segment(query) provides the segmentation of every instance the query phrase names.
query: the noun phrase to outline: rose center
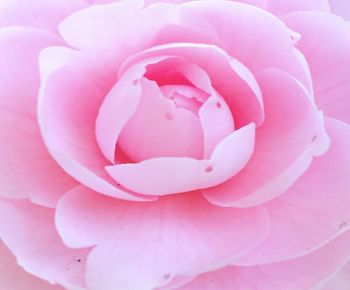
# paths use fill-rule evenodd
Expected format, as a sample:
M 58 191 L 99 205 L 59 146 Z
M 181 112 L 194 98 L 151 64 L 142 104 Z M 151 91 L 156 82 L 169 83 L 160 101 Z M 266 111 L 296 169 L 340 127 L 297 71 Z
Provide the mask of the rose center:
M 173 101 L 174 105 L 179 108 L 183 108 L 188 110 L 192 112 L 197 115 L 200 108 L 203 103 L 208 98 L 208 94 L 205 93 L 201 90 L 197 88 L 185 85 L 167 85 L 159 87 L 165 97 Z
M 189 157 L 199 159 L 203 158 L 203 134 L 198 113 L 203 102 L 208 98 L 207 94 L 197 88 L 186 85 L 169 85 L 159 86 L 153 81 L 143 77 L 141 82 L 142 90 L 140 103 L 135 113 L 129 120 L 121 132 L 118 141 L 117 149 L 124 152 L 130 161 L 135 162 L 158 157 Z

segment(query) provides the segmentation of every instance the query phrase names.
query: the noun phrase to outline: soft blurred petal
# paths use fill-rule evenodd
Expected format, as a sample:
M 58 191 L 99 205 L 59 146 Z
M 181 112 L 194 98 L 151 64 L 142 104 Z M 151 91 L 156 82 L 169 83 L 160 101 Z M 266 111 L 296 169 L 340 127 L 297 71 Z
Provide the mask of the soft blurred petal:
M 330 277 L 348 262 L 350 255 L 350 233 L 348 232 L 316 251 L 302 257 L 284 262 L 253 267 L 229 267 L 216 271 L 200 275 L 195 279 L 178 290 L 248 290 L 301 290 L 312 289 Z M 332 288 L 332 290 L 340 290 L 337 288 Z
M 57 285 L 52 285 L 47 282 L 36 277 L 23 270 L 17 263 L 15 258 L 2 242 L 0 240 L 0 289 L 5 290 L 42 290 L 64 290 L 63 288 Z
M 328 116 L 350 123 L 350 23 L 337 16 L 329 14 L 317 12 L 296 12 L 283 17 L 283 19 L 289 27 L 302 35 L 301 39 L 296 45 L 305 56 L 309 65 L 314 85 L 315 100 L 319 108 Z
M 38 56 L 40 50 L 48 46 L 57 44 L 61 42 L 53 35 L 37 29 L 25 27 L 10 27 L 0 29 L 0 52 L 1 56 L 0 77 L 1 92 L 0 97 L 0 182 L 0 195 L 10 198 L 31 198 L 34 202 L 47 206 L 54 207 L 59 197 L 67 190 L 77 185 L 72 179 L 64 173 L 49 154 L 42 139 L 36 117 L 37 101 L 40 80 L 39 79 Z
M 30 273 L 53 283 L 68 284 L 83 286 L 85 285 L 84 276 L 86 257 L 90 249 L 81 249 L 77 250 L 68 248 L 63 244 L 55 228 L 54 219 L 54 210 L 35 205 L 27 201 L 6 200 L 1 198 L 0 203 L 1 220 L 0 221 L 0 236 L 2 240 L 9 248 L 16 257 L 19 264 Z
M 22 26 L 33 27 L 57 33 L 58 31 L 58 26 L 59 22 L 69 15 L 76 11 L 86 7 L 89 5 L 83 0 L 40 0 L 0 0 L 0 27 L 13 26 Z
M 165 197 L 150 203 L 140 203 L 121 201 L 100 195 L 83 187 L 78 187 L 66 195 L 60 202 L 56 215 L 56 223 L 62 237 L 66 244 L 72 247 L 83 247 L 97 244 L 87 261 L 87 282 L 91 290 L 113 290 L 117 289 L 130 290 L 147 290 L 167 284 L 174 276 L 192 276 L 204 271 L 228 265 L 233 259 L 255 246 L 265 237 L 269 228 L 268 219 L 263 209 L 258 207 L 243 210 L 239 209 L 221 208 L 211 205 L 197 192 Z

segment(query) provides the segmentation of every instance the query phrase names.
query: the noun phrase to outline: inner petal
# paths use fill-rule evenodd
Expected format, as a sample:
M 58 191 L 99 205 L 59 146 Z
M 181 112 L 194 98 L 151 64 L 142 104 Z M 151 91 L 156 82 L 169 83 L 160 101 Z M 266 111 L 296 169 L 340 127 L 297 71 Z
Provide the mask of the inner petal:
M 118 145 L 131 161 L 136 162 L 156 157 L 191 157 L 200 160 L 203 156 L 203 135 L 201 125 L 199 119 L 193 112 L 200 105 L 191 100 L 187 101 L 185 99 L 189 97 L 185 93 L 190 93 L 194 90 L 189 89 L 182 94 L 174 92 L 173 99 L 167 98 L 162 94 L 161 90 L 154 81 L 143 78 L 141 82 L 142 89 L 140 102 L 135 114 L 131 117 L 122 130 L 118 140 Z M 176 99 L 181 105 L 175 105 Z
M 176 107 L 183 108 L 193 112 L 194 114 L 198 115 L 198 112 L 203 102 L 208 96 L 208 94 L 196 88 L 191 86 L 179 85 L 168 85 L 160 87 L 161 91 L 165 97 L 173 101 Z
M 201 123 L 204 136 L 204 145 L 205 157 L 208 158 L 212 153 L 216 147 L 223 139 L 229 135 L 235 130 L 233 117 L 231 112 L 226 102 L 218 93 L 214 93 L 214 94 L 210 96 L 199 110 L 199 116 Z
M 234 121 L 238 128 L 253 122 L 258 126 L 262 125 L 264 118 L 264 109 L 262 96 L 259 86 L 250 70 L 237 60 L 218 47 L 212 45 L 197 43 L 171 43 L 152 47 L 130 57 L 124 61 L 119 70 L 119 76 L 132 65 L 143 59 L 158 56 L 167 56 L 169 55 L 187 60 L 193 66 L 178 66 L 176 71 L 181 71 L 186 77 L 189 82 L 197 87 L 206 91 L 211 95 L 214 94 L 213 88 L 224 98 L 235 119 Z M 195 67 L 200 68 L 194 72 Z M 204 70 L 206 77 L 202 73 Z M 197 73 L 198 77 L 194 78 Z

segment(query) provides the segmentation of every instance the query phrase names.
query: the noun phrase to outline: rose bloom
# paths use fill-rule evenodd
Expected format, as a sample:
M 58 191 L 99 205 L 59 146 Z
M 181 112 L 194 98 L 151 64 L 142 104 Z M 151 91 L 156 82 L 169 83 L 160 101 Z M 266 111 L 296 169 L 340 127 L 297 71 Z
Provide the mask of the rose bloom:
M 128 0 L 115 1 L 61 0 L 0 0 L 0 215 L 0 290 L 349 290 L 350 284 L 350 93 L 350 2 L 346 0 L 258 0 L 150 1 Z

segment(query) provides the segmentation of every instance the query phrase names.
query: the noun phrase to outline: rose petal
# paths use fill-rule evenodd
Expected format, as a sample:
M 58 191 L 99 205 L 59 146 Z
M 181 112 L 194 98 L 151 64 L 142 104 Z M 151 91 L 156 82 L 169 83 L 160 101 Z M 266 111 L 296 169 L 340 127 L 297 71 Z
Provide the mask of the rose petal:
M 208 99 L 202 106 L 199 111 L 199 115 L 204 135 L 204 139 L 205 157 L 209 158 L 213 151 L 220 142 L 226 137 L 234 131 L 234 121 L 231 112 L 224 99 L 216 94 L 208 98 Z
M 0 100 L 0 172 L 1 196 L 12 198 L 30 198 L 35 202 L 47 206 L 54 207 L 59 197 L 66 191 L 77 184 L 60 169 L 49 154 L 42 140 L 36 117 L 36 106 L 39 83 L 39 74 L 37 59 L 40 50 L 47 46 L 59 43 L 57 38 L 45 32 L 30 28 L 16 28 L 12 27 L 0 29 L 0 53 L 2 57 L 2 65 L 0 69 L 0 85 L 1 89 Z
M 182 4 L 157 3 L 142 9 L 143 4 L 136 1 L 129 2 L 125 1 L 120 1 L 107 5 L 94 5 L 70 16 L 64 20 L 60 26 L 61 33 L 66 41 L 73 46 L 80 49 L 107 50 L 114 55 L 115 63 L 119 64 L 126 57 L 153 46 L 167 43 L 184 42 L 192 42 L 212 44 L 222 48 L 254 72 L 267 67 L 273 67 L 285 70 L 300 80 L 308 87 L 308 76 L 303 66 L 294 52 L 294 46 L 290 36 L 290 30 L 278 19 L 268 12 L 250 5 L 229 1 L 192 1 Z
M 146 71 L 146 66 L 152 63 L 156 63 L 165 58 L 156 58 L 154 59 L 145 61 L 140 63 L 121 76 L 106 96 L 100 106 L 96 120 L 96 136 L 98 144 L 104 156 L 113 164 L 115 160 L 115 154 L 116 146 L 120 133 L 127 122 L 135 112 L 140 102 L 141 91 L 140 80 Z
M 271 230 L 266 239 L 252 251 L 235 263 L 239 265 L 253 265 L 269 263 L 289 259 L 303 255 L 320 247 L 347 229 L 347 225 L 350 221 L 350 213 L 349 209 L 350 199 L 349 193 L 350 183 L 349 179 L 345 178 L 350 170 L 350 155 L 349 151 L 350 141 L 350 126 L 338 121 L 327 119 L 327 131 L 332 141 L 331 146 L 325 155 L 315 159 L 309 169 L 304 174 L 289 190 L 279 197 L 265 204 L 271 220 Z
M 332 13 L 338 14 L 339 15 L 345 19 L 349 21 L 350 19 L 350 4 L 348 0 L 328 0 Z
M 254 72 L 267 67 L 272 67 L 281 69 L 289 73 L 298 79 L 307 87 L 309 86 L 307 73 L 297 56 L 295 55 L 291 32 L 284 24 L 271 14 L 252 6 L 228 1 L 219 2 L 215 1 L 195 2 L 189 2 L 183 6 L 183 13 L 187 16 L 192 16 L 196 15 L 196 21 L 191 21 L 197 25 L 199 21 L 209 22 L 225 45 L 221 47 L 229 54 L 245 65 L 249 69 Z
M 232 0 L 234 1 L 242 3 L 244 3 L 258 7 L 265 9 L 266 9 L 267 5 L 267 1 L 269 0 Z
M 264 98 L 266 118 L 263 125 L 257 129 L 256 146 L 252 158 L 243 171 L 226 182 L 214 187 L 203 190 L 205 197 L 216 205 L 246 207 L 262 203 L 275 197 L 282 193 L 306 170 L 310 162 L 310 156 L 317 153 L 312 151 L 304 155 L 305 150 L 309 150 L 313 137 L 318 135 L 323 126 L 323 120 L 319 116 L 307 91 L 292 77 L 284 72 L 273 69 L 262 70 L 257 76 Z M 299 159 L 301 155 L 306 159 Z M 285 176 L 280 177 L 281 173 Z
M 169 281 L 169 283 L 166 283 L 164 286 L 155 288 L 155 290 L 165 290 L 176 289 L 186 284 L 195 278 L 195 276 L 176 276 Z
M 298 12 L 286 16 L 283 18 L 290 27 L 303 35 L 302 39 L 298 43 L 298 47 L 305 56 L 309 64 L 314 83 L 315 99 L 318 106 L 326 115 L 350 123 L 350 105 L 349 101 L 350 81 L 350 24 L 337 16 L 323 13 L 311 12 Z
M 83 247 L 97 244 L 88 259 L 87 280 L 89 288 L 93 290 L 125 289 L 151 289 L 169 282 L 172 278 L 178 275 L 192 276 L 200 272 L 223 266 L 236 257 L 254 246 L 264 238 L 268 230 L 268 219 L 263 209 L 258 207 L 246 210 L 217 208 L 206 201 L 197 192 L 166 197 L 154 202 L 145 204 L 121 201 L 98 195 L 85 187 L 78 187 L 66 195 L 60 202 L 56 215 L 56 223 L 62 237 L 66 244 L 72 247 Z
M 227 137 L 217 146 L 209 160 L 198 160 L 190 158 L 172 157 L 154 158 L 135 164 L 123 164 L 106 167 L 107 172 L 116 180 L 125 187 L 136 192 L 151 195 L 163 195 L 184 192 L 212 186 L 220 183 L 230 178 L 241 170 L 245 166 L 253 152 L 255 133 L 255 127 L 253 123 L 233 132 Z
M 125 154 L 132 160 L 136 162 L 158 157 L 188 157 L 200 159 L 203 157 L 203 135 L 201 125 L 198 117 L 188 110 L 175 106 L 174 102 L 164 97 L 156 83 L 145 78 L 141 80 L 142 91 L 140 103 L 135 113 L 125 125 L 120 135 L 118 144 Z
M 201 275 L 191 282 L 183 287 L 178 290 L 233 290 L 232 286 L 236 290 L 278 290 L 285 289 L 291 290 L 312 289 L 330 276 L 345 264 L 349 258 L 350 254 L 350 234 L 348 232 L 326 245 L 317 251 L 302 257 L 284 262 L 253 267 L 230 267 Z M 338 288 L 334 288 L 331 290 L 338 290 Z
M 88 6 L 86 2 L 82 0 L 52 0 L 48 1 L 44 0 L 33 0 L 29 1 L 25 0 L 1 0 L 0 5 L 0 27 L 13 26 L 20 26 L 33 27 L 57 33 L 57 28 L 60 21 L 67 16 L 76 11 L 84 8 Z
M 60 23 L 59 30 L 61 34 L 64 38 L 71 46 L 82 49 L 87 48 L 91 48 L 95 49 L 103 47 L 106 48 L 106 44 L 117 39 L 119 40 L 122 36 L 125 36 L 126 30 L 131 32 L 135 27 L 133 26 L 129 27 L 127 26 L 133 22 L 129 20 L 138 20 L 134 17 L 139 13 L 143 5 L 143 1 L 138 0 L 134 1 L 120 1 L 106 5 L 92 5 L 73 14 Z M 89 31 L 90 35 L 84 34 Z M 90 19 L 96 19 L 93 21 Z
M 127 71 L 123 73 L 116 84 L 106 97 L 101 106 L 99 112 L 96 122 L 96 134 L 99 145 L 106 158 L 112 163 L 114 163 L 116 146 L 117 143 L 130 158 L 135 161 L 151 158 L 155 156 L 188 156 L 198 158 L 202 157 L 202 150 L 203 139 L 198 118 L 186 110 L 175 108 L 172 102 L 163 97 L 159 89 L 152 83 L 144 79 L 140 80 L 146 72 L 146 68 L 150 65 L 156 65 L 163 61 L 170 60 L 178 60 L 178 58 L 162 56 L 143 60 L 133 66 Z M 145 130 L 144 124 L 147 124 L 147 129 Z
M 312 10 L 326 12 L 330 12 L 330 10 L 329 5 L 327 0 L 292 0 L 294 1 L 286 0 L 267 0 L 268 2 L 268 10 L 275 14 L 279 15 L 284 14 L 290 13 L 296 11 Z
M 38 115 L 42 135 L 51 154 L 67 173 L 82 183 L 102 193 L 130 200 L 143 200 L 148 199 L 133 194 L 117 187 L 113 180 L 105 172 L 103 167 L 110 163 L 103 157 L 96 141 L 95 132 L 95 122 L 99 108 L 105 96 L 115 80 L 114 74 L 110 74 L 109 67 L 102 67 L 98 60 L 91 58 L 85 59 L 83 55 L 81 60 L 72 54 L 68 59 L 68 63 L 63 62 L 53 65 L 54 71 L 48 69 L 51 74 L 47 75 L 47 67 L 43 68 L 44 81 L 40 90 Z M 61 50 L 52 51 L 40 59 L 47 62 L 50 57 L 54 57 L 56 52 L 61 53 Z
M 1 274 L 0 279 L 0 288 L 6 290 L 27 290 L 30 284 L 31 289 L 40 290 L 64 290 L 61 286 L 51 285 L 45 281 L 31 275 L 20 268 L 13 256 L 3 243 L 0 242 L 0 257 L 1 255 L 0 264 L 0 270 Z
M 170 55 L 184 58 L 197 65 L 206 72 L 211 81 L 212 87 L 216 89 L 225 99 L 234 115 L 237 127 L 243 126 L 251 122 L 255 122 L 257 126 L 261 124 L 264 118 L 263 101 L 259 87 L 253 75 L 244 65 L 228 55 L 225 51 L 215 46 L 211 45 L 191 43 L 176 43 L 174 44 L 169 44 L 153 47 L 129 58 L 123 63 L 119 71 L 120 75 L 131 65 L 145 58 L 163 55 Z M 209 87 L 208 94 L 212 91 Z
M 259 7 L 265 9 L 267 8 L 267 0 L 232 0 L 236 2 L 244 3 Z M 189 1 L 187 0 L 145 0 L 145 3 L 148 5 L 155 3 L 163 2 L 176 3 L 184 3 Z M 97 3 L 109 1 L 118 1 L 116 0 L 98 0 L 94 2 Z
M 74 286 L 65 284 L 64 286 L 65 290 L 87 290 L 89 289 Z
M 54 220 L 54 211 L 43 207 L 37 206 L 27 201 L 17 201 L 0 199 L 0 209 L 2 217 L 0 221 L 0 236 L 2 240 L 9 248 L 16 257 L 18 262 L 25 270 L 34 275 L 53 283 L 71 284 L 84 287 L 84 273 L 86 256 L 89 251 L 84 249 L 77 250 L 67 249 L 63 244 L 55 229 Z
M 177 70 L 184 75 L 189 82 L 193 84 L 196 88 L 200 89 L 209 94 L 209 93 L 213 91 L 211 81 L 206 71 L 191 62 L 183 62 L 185 63 L 179 65 L 176 69 Z
M 330 278 L 326 283 L 318 288 L 312 290 L 346 290 L 350 289 L 350 263 L 348 262 L 345 266 L 333 275 Z
M 67 47 L 61 46 L 52 46 L 45 48 L 40 52 L 39 56 L 39 60 L 40 78 L 41 82 L 46 82 L 47 78 L 56 70 L 63 66 L 70 65 L 81 59 L 82 54 L 78 51 Z

